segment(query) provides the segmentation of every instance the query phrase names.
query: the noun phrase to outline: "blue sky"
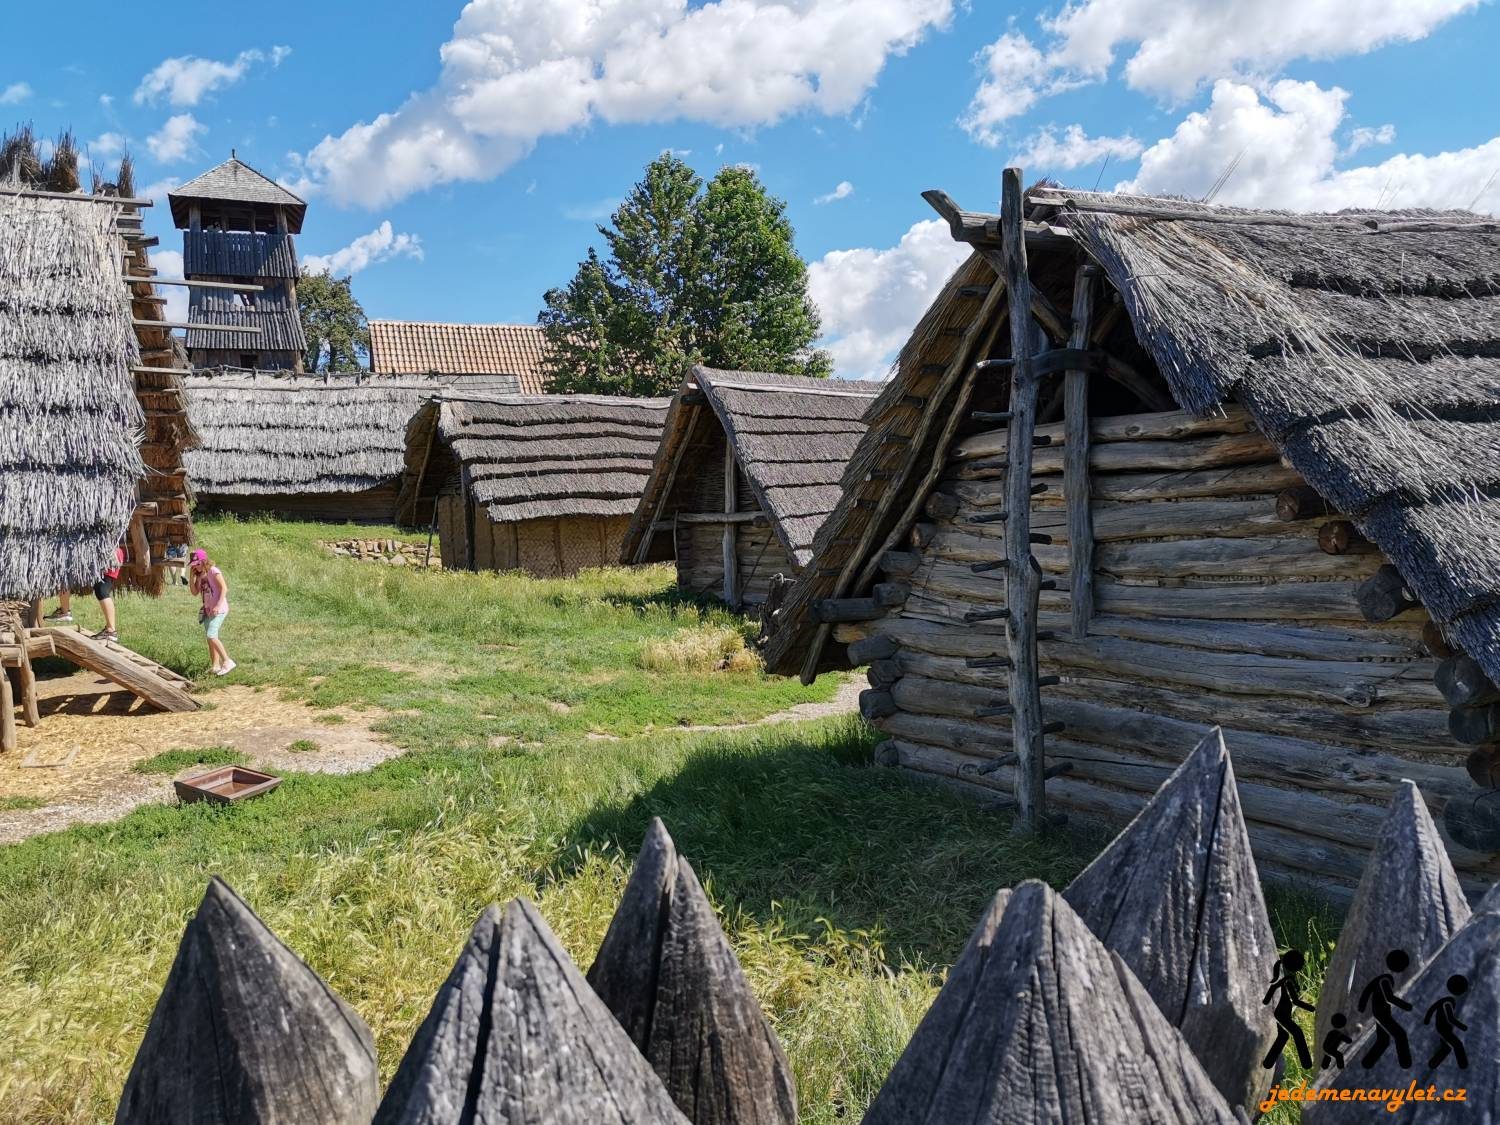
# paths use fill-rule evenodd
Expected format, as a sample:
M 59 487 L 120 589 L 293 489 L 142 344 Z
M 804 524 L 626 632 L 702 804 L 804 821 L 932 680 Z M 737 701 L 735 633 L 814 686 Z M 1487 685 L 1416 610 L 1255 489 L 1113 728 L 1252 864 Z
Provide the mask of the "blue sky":
M 1218 201 L 1309 210 L 1356 206 L 1462 206 L 1500 212 L 1500 70 L 1493 63 L 1500 13 L 1484 0 L 1090 0 L 1039 6 L 929 0 L 643 0 L 305 3 L 261 0 L 252 9 L 160 2 L 148 16 L 113 5 L 26 6 L 6 17 L 14 42 L 51 46 L 0 60 L 0 123 L 31 121 L 43 135 L 70 127 L 104 164 L 126 143 L 156 195 L 227 156 L 230 149 L 309 199 L 302 256 L 355 276 L 355 290 L 372 318 L 533 321 L 546 288 L 566 282 L 602 220 L 656 153 L 674 148 L 705 177 L 725 163 L 749 163 L 788 205 L 841 374 L 878 375 L 959 254 L 918 194 L 940 186 L 968 207 L 993 207 L 1004 163 L 1077 184 L 1203 194 L 1229 164 L 1236 165 Z M 163 204 L 150 219 L 165 251 L 180 245 Z

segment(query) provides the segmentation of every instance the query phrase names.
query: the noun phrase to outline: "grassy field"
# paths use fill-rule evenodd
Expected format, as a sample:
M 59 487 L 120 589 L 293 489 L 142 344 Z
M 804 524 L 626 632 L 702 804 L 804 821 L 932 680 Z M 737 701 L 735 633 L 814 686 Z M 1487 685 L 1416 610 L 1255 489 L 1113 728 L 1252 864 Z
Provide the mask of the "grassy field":
M 742 654 L 740 619 L 675 594 L 666 568 L 602 571 L 566 581 L 413 571 L 328 557 L 315 542 L 330 529 L 286 524 L 202 522 L 199 538 L 229 575 L 234 609 L 222 635 L 241 666 L 233 678 L 304 698 L 312 705 L 380 708 L 379 730 L 409 753 L 368 773 L 340 777 L 292 773 L 277 791 L 242 808 L 151 806 L 108 826 L 80 828 L 0 849 L 0 1121 L 107 1121 L 180 936 L 210 874 L 220 874 L 368 1021 L 388 1077 L 481 908 L 523 894 L 533 899 L 581 967 L 587 967 L 606 927 L 649 817 L 659 814 L 698 871 L 796 1070 L 804 1122 L 855 1120 L 890 1068 L 993 890 L 1029 876 L 1064 884 L 1102 843 L 1095 833 L 1017 844 L 1006 816 L 870 766 L 871 733 L 849 717 L 734 731 L 681 731 L 680 726 L 741 724 L 835 692 L 830 676 L 809 687 L 766 676 Z M 187 675 L 206 676 L 207 657 L 190 598 L 180 588 L 159 601 L 122 600 L 122 640 Z M 1301 902 L 1273 898 L 1279 938 L 1312 949 L 1319 970 L 1333 923 Z M 164 756 L 146 766 L 172 770 L 179 759 Z

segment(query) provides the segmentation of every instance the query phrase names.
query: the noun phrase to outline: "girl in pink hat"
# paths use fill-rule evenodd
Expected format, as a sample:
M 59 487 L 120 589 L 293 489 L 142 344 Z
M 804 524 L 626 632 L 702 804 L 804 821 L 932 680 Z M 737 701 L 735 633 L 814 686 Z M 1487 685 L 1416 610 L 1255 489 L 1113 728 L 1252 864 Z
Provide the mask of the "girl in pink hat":
M 190 563 L 190 590 L 201 595 L 200 621 L 204 628 L 212 661 L 212 670 L 216 676 L 225 676 L 236 667 L 236 662 L 230 658 L 219 636 L 220 629 L 229 610 L 228 583 L 221 571 L 201 548 L 193 551 Z

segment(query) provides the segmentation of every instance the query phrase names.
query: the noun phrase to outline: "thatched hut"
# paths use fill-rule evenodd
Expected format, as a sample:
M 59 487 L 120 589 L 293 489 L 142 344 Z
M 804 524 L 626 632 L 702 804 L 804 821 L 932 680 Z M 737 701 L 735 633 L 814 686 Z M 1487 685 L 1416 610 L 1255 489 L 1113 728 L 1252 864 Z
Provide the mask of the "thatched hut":
M 669 400 L 582 395 L 479 396 L 470 393 L 465 382 L 426 404 L 409 427 L 400 509 L 402 521 L 437 529 L 445 566 L 475 569 L 521 569 L 539 576 L 569 575 L 584 567 L 611 565 L 619 560 L 621 540 L 651 470 Z
M 695 367 L 672 401 L 652 473 L 623 541 L 622 561 L 644 562 L 660 534 L 670 534 L 681 588 L 720 595 L 733 607 L 764 605 L 778 574 L 790 579 L 811 557 L 814 534 L 839 498 L 842 473 L 865 428 L 861 416 L 880 389 L 878 384 Z
M 1466 213 L 1294 215 L 1041 188 L 1025 194 L 1009 171 L 1007 215 L 965 213 L 939 192 L 928 197 L 973 251 L 916 326 L 843 479 L 843 497 L 816 537 L 815 556 L 776 617 L 766 656 L 771 669 L 807 675 L 846 659 L 871 665 L 864 711 L 889 736 L 881 760 L 1015 805 L 1035 825 L 1045 808 L 1117 819 L 1131 816 L 1209 724 L 1223 724 L 1262 871 L 1314 876 L 1329 890 L 1351 889 L 1397 782 L 1410 777 L 1444 820 L 1456 865 L 1471 887 L 1500 871 L 1494 818 L 1500 689 L 1500 348 L 1500 225 Z
M 150 273 L 139 218 L 141 202 L 130 198 L 126 164 L 123 195 L 111 184 L 106 195 L 78 195 L 75 154 L 60 141 L 50 166 L 38 160 L 30 133 L 24 130 L 0 143 L 0 598 L 27 601 L 92 584 L 123 542 L 130 558 L 120 582 L 153 592 L 161 588 L 166 547 L 189 541 L 188 493 L 180 469 L 182 453 L 195 439 L 183 412 L 172 347 L 164 329 L 155 328 L 160 302 L 146 285 L 129 285 L 123 277 Z
M 386 524 L 394 521 L 398 488 L 404 464 L 406 428 L 423 403 L 449 382 L 437 377 L 374 378 L 365 373 L 299 375 L 285 372 L 221 370 L 188 378 L 189 409 L 204 444 L 188 456 L 188 466 L 201 508 L 245 514 L 261 513 L 289 519 Z M 496 392 L 514 389 L 514 381 L 492 383 Z

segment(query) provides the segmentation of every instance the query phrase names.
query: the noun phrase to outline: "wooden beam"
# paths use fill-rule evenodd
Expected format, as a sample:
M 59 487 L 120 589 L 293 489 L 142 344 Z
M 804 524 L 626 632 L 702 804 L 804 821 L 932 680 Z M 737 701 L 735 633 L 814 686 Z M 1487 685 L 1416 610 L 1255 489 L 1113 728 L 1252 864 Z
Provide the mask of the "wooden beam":
M 87 195 L 80 192 L 57 192 L 5 186 L 0 188 L 0 195 L 66 200 L 74 202 L 83 202 L 109 204 L 121 206 L 149 207 L 155 205 L 151 199 L 100 195 Z
M 1010 612 L 1008 638 L 1010 702 L 1014 709 L 1012 732 L 1018 760 L 1015 772 L 1016 829 L 1031 834 L 1043 828 L 1045 813 L 1041 707 L 1037 680 L 1036 623 L 1041 576 L 1030 546 L 1031 467 L 1038 386 L 1032 367 L 1033 338 L 1032 295 L 1023 225 L 1023 191 L 1020 168 L 1004 169 L 1001 214 L 1005 278 L 1009 301 L 1011 354 L 1010 413 L 1006 501 L 1005 554 L 1008 563 L 1005 580 L 1006 604 Z
M 1076 640 L 1086 636 L 1093 611 L 1093 533 L 1090 507 L 1089 454 L 1088 377 L 1083 371 L 1068 370 L 1064 376 L 1064 493 L 1069 532 L 1072 635 Z M 1070 348 L 1084 348 L 1090 338 L 1097 266 L 1081 265 L 1075 275 Z
M 261 292 L 266 289 L 262 285 L 183 279 L 168 279 L 151 276 L 134 276 L 124 273 L 123 280 L 133 283 L 187 287 L 209 289 L 231 290 L 241 292 Z
M 174 329 L 220 331 L 238 334 L 260 334 L 263 329 L 255 327 L 189 322 L 147 320 L 132 318 L 132 325 L 137 328 L 173 330 Z
M 126 688 L 145 702 L 166 711 L 175 712 L 188 712 L 198 710 L 200 705 L 179 683 L 164 677 L 153 664 L 141 658 L 134 659 L 123 646 L 109 647 L 74 628 L 52 628 L 47 630 L 55 644 L 57 655 L 79 666 L 102 675 Z
M 703 407 L 689 403 L 686 407 L 689 413 L 682 423 L 683 433 L 672 459 L 666 478 L 657 494 L 657 510 L 669 501 L 678 471 L 693 436 L 693 431 L 703 416 Z M 655 523 L 642 534 L 633 559 L 634 564 L 644 564 L 650 551 L 655 531 Z M 676 549 L 674 536 L 674 555 Z
M 725 519 L 722 533 L 723 577 L 723 595 L 725 603 L 733 608 L 738 606 L 739 588 L 736 552 L 736 524 L 731 520 Z M 737 503 L 737 472 L 733 443 L 726 431 L 725 436 L 723 470 L 723 515 L 728 516 L 735 514 Z

